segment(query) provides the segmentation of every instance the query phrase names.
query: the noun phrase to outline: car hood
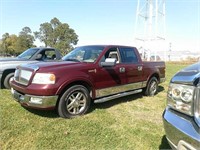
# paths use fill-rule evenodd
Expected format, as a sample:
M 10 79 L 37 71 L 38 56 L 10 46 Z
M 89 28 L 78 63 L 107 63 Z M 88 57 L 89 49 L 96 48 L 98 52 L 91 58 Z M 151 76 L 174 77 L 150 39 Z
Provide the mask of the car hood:
M 178 83 L 190 85 L 197 85 L 199 83 L 200 75 L 200 62 L 197 63 L 187 67 L 180 71 L 176 74 L 175 75 L 171 80 L 172 83 Z
M 16 57 L 12 58 L 14 57 L 9 57 L 1 58 L 0 56 L 0 62 L 5 61 L 20 61 L 22 60 Z
M 16 68 L 16 66 L 23 64 L 29 63 L 33 63 L 38 61 L 32 61 L 23 59 L 15 58 L 0 58 L 0 70 L 9 69 L 7 68 L 12 69 Z
M 62 61 L 55 61 L 46 63 L 44 62 L 39 62 L 32 64 L 24 64 L 20 66 L 23 68 L 31 68 L 29 69 L 44 71 L 42 70 L 47 71 L 51 71 L 61 69 L 63 69 L 67 67 L 72 67 L 74 68 L 76 66 L 81 66 L 85 63 L 78 62 L 68 61 L 64 61 L 60 60 Z

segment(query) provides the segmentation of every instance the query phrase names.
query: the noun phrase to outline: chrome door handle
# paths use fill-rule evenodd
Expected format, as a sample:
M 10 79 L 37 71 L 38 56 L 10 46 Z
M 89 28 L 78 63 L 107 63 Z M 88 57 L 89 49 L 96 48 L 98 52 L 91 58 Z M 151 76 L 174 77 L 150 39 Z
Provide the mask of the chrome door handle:
M 125 72 L 125 68 L 124 67 L 120 67 L 119 70 L 120 73 L 124 73 Z
M 138 71 L 142 71 L 143 70 L 143 66 L 138 66 Z

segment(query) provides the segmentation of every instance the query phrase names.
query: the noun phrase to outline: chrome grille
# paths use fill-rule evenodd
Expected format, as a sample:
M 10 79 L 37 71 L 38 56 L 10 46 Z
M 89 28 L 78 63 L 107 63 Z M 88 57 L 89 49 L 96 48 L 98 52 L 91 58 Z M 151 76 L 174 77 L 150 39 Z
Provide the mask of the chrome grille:
M 195 119 L 199 127 L 200 127 L 200 84 L 196 89 L 194 103 L 194 113 Z
M 28 85 L 30 79 L 32 74 L 32 71 L 25 70 L 21 69 L 16 69 L 14 77 L 14 80 L 19 83 L 23 85 Z

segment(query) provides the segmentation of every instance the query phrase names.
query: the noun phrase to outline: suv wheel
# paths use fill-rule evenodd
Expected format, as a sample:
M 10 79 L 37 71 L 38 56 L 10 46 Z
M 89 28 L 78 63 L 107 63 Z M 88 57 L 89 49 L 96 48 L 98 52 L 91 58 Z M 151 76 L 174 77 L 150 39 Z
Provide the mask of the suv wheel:
M 63 95 L 62 95 L 58 104 L 58 113 L 61 117 L 66 118 L 72 118 L 85 114 L 88 110 L 90 106 L 91 100 L 88 89 L 81 85 L 74 85 L 66 90 Z
M 10 80 L 14 77 L 14 73 L 10 73 L 7 75 L 6 76 L 4 80 L 3 84 L 6 89 L 10 89 L 11 88 L 10 84 Z
M 158 81 L 156 77 L 152 77 L 149 81 L 146 88 L 142 89 L 144 90 L 144 94 L 147 96 L 154 96 L 158 91 Z

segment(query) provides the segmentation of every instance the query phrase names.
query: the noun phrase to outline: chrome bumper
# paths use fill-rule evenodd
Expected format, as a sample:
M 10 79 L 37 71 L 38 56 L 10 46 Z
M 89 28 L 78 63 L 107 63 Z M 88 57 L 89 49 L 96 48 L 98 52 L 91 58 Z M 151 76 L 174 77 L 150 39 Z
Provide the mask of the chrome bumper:
M 46 109 L 53 108 L 57 105 L 56 104 L 58 98 L 57 94 L 56 96 L 38 96 L 34 95 L 22 94 L 16 91 L 12 88 L 11 91 L 12 94 L 16 101 L 17 101 L 23 105 L 23 106 L 32 107 L 40 109 Z
M 163 114 L 163 121 L 167 139 L 170 145 L 173 149 L 194 150 L 199 150 L 200 148 L 200 130 L 199 128 L 192 118 L 185 115 L 180 114 L 180 115 L 176 112 L 167 108 Z

